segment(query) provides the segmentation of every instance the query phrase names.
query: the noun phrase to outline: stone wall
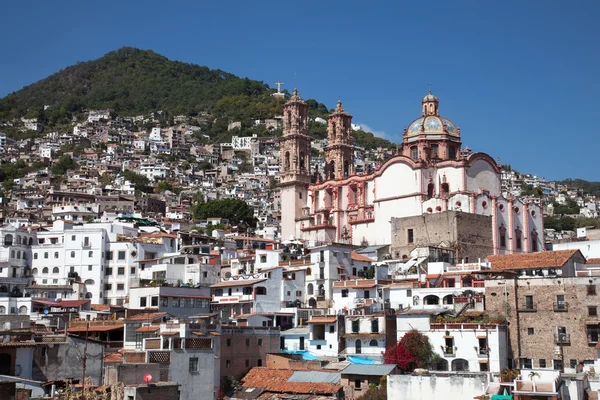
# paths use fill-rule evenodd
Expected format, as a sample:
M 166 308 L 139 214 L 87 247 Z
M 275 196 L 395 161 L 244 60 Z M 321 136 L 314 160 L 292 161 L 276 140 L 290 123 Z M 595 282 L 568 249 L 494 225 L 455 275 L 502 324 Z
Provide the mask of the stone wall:
M 398 258 L 409 255 L 412 250 L 418 247 L 441 246 L 456 249 L 457 262 L 464 258 L 468 258 L 471 263 L 480 258 L 482 259 L 493 253 L 492 220 L 490 216 L 481 215 L 455 211 L 447 211 L 417 216 L 392 219 L 391 228 L 391 252 L 393 257 Z M 412 229 L 412 242 L 409 241 L 409 229 Z
M 600 327 L 600 319 L 596 316 L 588 316 L 588 306 L 598 306 L 597 315 L 600 315 L 599 297 L 600 293 L 600 278 L 587 277 L 569 278 L 558 277 L 524 277 L 513 279 L 494 279 L 485 281 L 486 295 L 486 311 L 503 316 L 508 315 L 509 327 L 509 353 L 516 364 L 522 358 L 531 359 L 534 368 L 540 368 L 540 360 L 545 360 L 546 368 L 553 368 L 553 360 L 563 359 L 565 368 L 569 369 L 570 361 L 596 360 L 596 345 L 598 341 L 597 334 L 595 338 L 588 337 L 588 329 Z M 558 327 L 566 328 L 567 337 L 561 344 L 557 342 Z M 533 296 L 533 306 L 529 311 L 526 306 L 526 296 Z M 557 295 L 564 296 L 564 307 L 557 307 Z M 594 286 L 596 295 L 588 295 L 588 286 Z M 507 303 L 503 302 L 506 290 Z
M 222 377 L 234 376 L 238 380 L 242 378 L 251 368 L 258 366 L 266 366 L 266 358 L 268 353 L 279 353 L 280 337 L 280 332 L 278 328 L 252 327 L 238 327 L 234 328 L 222 328 L 220 361 L 221 363 L 221 373 Z

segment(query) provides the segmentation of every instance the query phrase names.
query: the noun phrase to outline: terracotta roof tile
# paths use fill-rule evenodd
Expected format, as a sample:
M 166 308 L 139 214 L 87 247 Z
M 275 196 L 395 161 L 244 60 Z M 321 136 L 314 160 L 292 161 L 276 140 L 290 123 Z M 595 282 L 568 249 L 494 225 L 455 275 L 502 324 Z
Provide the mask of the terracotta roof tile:
M 351 256 L 352 260 L 357 261 L 369 262 L 373 262 L 375 261 L 368 257 L 358 253 L 356 251 L 352 251 Z
M 243 379 L 243 387 L 250 388 L 262 388 L 266 391 L 278 393 L 311 394 L 335 394 L 339 392 L 341 388 L 339 384 L 325 383 L 299 382 L 287 382 L 294 373 L 294 370 L 273 369 L 262 367 L 256 367 L 251 369 Z
M 103 332 L 122 329 L 124 328 L 124 325 L 91 325 L 90 324 L 89 329 L 84 326 L 80 326 L 72 327 L 68 328 L 68 332 L 71 333 L 75 333 L 86 332 L 86 330 L 90 332 Z
M 131 316 L 126 319 L 128 321 L 152 321 L 159 318 L 163 318 L 161 317 L 165 315 L 168 313 L 162 312 L 149 312 L 145 313 L 142 313 Z
M 136 328 L 136 332 L 155 332 L 160 330 L 160 327 L 158 326 L 143 326 L 137 329 Z
M 377 281 L 372 279 L 359 279 L 355 280 L 338 281 L 334 282 L 334 288 L 371 288 L 377 286 Z
M 589 258 L 588 260 L 587 258 L 586 264 L 600 264 L 600 258 Z
M 121 354 L 117 353 L 108 353 L 104 358 L 104 363 L 122 363 L 123 361 L 123 357 Z
M 335 316 L 334 317 L 326 318 L 314 318 L 306 322 L 309 324 L 329 324 L 336 323 L 337 319 Z
M 106 304 L 91 304 L 91 310 L 96 311 L 105 311 L 110 310 L 110 305 Z
M 521 269 L 544 268 L 560 268 L 564 265 L 577 253 L 581 254 L 579 250 L 558 250 L 556 251 L 546 251 L 533 253 L 487 256 L 488 260 L 491 264 L 491 270 L 512 270 Z

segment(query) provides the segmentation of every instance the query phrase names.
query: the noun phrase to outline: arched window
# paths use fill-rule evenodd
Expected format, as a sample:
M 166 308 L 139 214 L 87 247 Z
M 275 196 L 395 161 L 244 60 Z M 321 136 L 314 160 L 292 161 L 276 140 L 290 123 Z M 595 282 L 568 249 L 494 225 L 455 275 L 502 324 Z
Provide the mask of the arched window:
M 349 174 L 349 165 L 347 160 L 345 160 L 344 163 L 344 177 L 347 177 Z
M 307 276 L 311 276 L 312 272 L 311 268 L 309 266 L 306 270 L 306 274 Z
M 92 279 L 88 279 L 84 281 L 85 285 L 94 285 L 95 283 L 96 282 Z
M 534 229 L 531 233 L 531 251 L 533 252 L 537 252 L 538 250 L 538 234 L 536 230 Z
M 33 245 L 33 239 L 31 236 L 28 241 L 28 245 L 30 246 Z
M 314 287 L 312 283 L 310 283 L 309 285 L 308 283 L 307 290 L 307 294 L 309 295 L 313 295 L 314 293 Z
M 54 257 L 55 259 L 59 258 L 59 253 L 57 252 L 54 253 Z
M 22 258 L 23 260 L 27 260 L 27 255 L 24 251 L 22 254 Z
M 517 250 L 521 250 L 522 248 L 522 244 L 521 231 L 518 227 L 515 231 L 515 247 Z
M 59 269 L 58 267 L 54 267 L 52 271 L 53 274 L 57 274 L 59 273 Z
M 453 304 L 453 297 L 450 293 L 449 295 L 446 295 L 443 299 L 443 304 L 449 305 Z
M 25 306 L 21 306 L 19 309 L 19 315 L 23 315 L 28 313 L 28 308 Z
M 42 271 L 43 274 L 48 274 L 49 270 L 48 267 L 44 267 Z
M 22 252 L 18 251 L 17 252 L 16 258 L 19 259 L 21 258 L 21 253 Z
M 290 169 L 290 153 L 288 152 L 285 153 L 284 164 L 284 168 L 286 171 Z
M 438 305 L 439 303 L 439 297 L 434 295 L 428 295 L 423 298 L 423 304 L 426 305 Z
M 418 147 L 416 146 L 410 147 L 411 155 L 412 160 L 417 161 L 418 159 Z
M 374 347 L 378 346 L 378 341 L 376 339 L 372 339 L 370 342 L 370 346 L 373 347 Z
M 86 299 L 92 299 L 93 296 L 91 292 L 87 292 L 85 296 Z
M 429 182 L 427 190 L 427 195 L 430 200 L 433 197 L 434 193 L 434 184 Z
M 12 250 L 11 253 L 11 258 L 15 258 L 16 252 L 15 254 L 15 250 Z
M 330 179 L 334 179 L 335 177 L 335 164 L 334 160 L 331 160 L 329 164 L 329 177 Z
M 38 272 L 38 268 L 33 268 L 32 270 L 32 274 L 33 276 L 37 276 Z
M 44 252 L 44 259 L 48 259 L 48 252 Z
M 9 234 L 4 236 L 4 245 L 7 246 L 11 246 L 13 243 L 13 236 Z
M 454 146 L 450 146 L 448 150 L 449 154 L 449 159 L 455 159 L 456 157 L 456 148 Z
M 361 354 L 362 352 L 362 343 L 360 339 L 357 339 L 355 342 L 355 353 L 357 354 Z
M 267 256 L 265 255 L 261 255 L 260 258 L 260 262 L 262 263 L 266 263 L 267 261 Z
M 436 360 L 432 362 L 430 368 L 435 371 L 448 371 L 448 369 L 449 365 L 447 360 L 443 358 L 437 358 Z
M 21 237 L 22 236 L 18 235 L 16 237 L 16 244 L 19 245 L 21 244 Z
M 38 253 L 37 252 L 33 254 L 33 257 L 36 261 L 38 258 Z
M 6 307 L 4 306 L 0 306 L 0 314 L 6 314 Z
M 88 253 L 88 257 L 91 257 L 89 258 L 93 257 L 93 251 L 89 251 Z
M 468 371 L 469 369 L 469 364 L 467 360 L 458 358 L 452 361 L 451 365 L 452 369 L 452 371 Z
M 506 246 L 506 228 L 503 226 L 502 225 L 499 229 L 499 246 L 503 248 L 507 247 Z
M 71 258 L 75 258 L 75 251 L 71 251 L 70 256 Z
M 305 169 L 305 154 L 304 152 L 300 152 L 299 165 L 299 169 L 302 171 L 306 170 Z

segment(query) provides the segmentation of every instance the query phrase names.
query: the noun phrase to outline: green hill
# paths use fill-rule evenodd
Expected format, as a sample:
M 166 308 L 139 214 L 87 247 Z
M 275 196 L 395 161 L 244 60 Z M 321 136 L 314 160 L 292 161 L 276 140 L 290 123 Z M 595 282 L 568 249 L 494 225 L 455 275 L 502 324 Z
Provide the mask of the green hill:
M 52 127 L 70 124 L 72 115 L 87 109 L 110 109 L 118 115 L 133 115 L 161 110 L 166 117 L 184 114 L 193 116 L 206 111 L 212 116 L 210 125 L 205 131 L 216 140 L 227 136 L 227 121 L 242 121 L 243 130 L 252 128 L 252 120 L 270 118 L 281 113 L 283 102 L 270 95 L 275 91 L 263 82 L 239 77 L 232 74 L 202 66 L 170 60 L 152 51 L 124 47 L 93 61 L 80 62 L 11 94 L 0 100 L 0 118 L 8 120 L 21 117 L 37 117 L 42 124 Z M 375 137 L 370 133 L 359 131 L 356 135 L 358 145 L 368 148 L 394 146 L 391 142 Z M 328 108 L 315 100 L 308 100 L 311 116 L 326 116 Z M 324 129 L 312 123 L 311 133 L 317 138 L 324 138 Z

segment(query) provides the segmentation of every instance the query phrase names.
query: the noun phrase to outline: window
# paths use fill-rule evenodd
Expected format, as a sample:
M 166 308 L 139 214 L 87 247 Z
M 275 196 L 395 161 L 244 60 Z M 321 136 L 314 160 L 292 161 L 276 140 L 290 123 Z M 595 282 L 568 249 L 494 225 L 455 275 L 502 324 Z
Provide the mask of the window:
M 335 327 L 334 325 L 330 325 L 329 328 L 329 333 L 335 333 Z
M 257 366 L 260 367 L 262 366 L 262 359 L 258 359 L 257 362 Z
M 75 251 L 71 251 L 70 256 L 71 258 L 75 258 Z
M 112 290 L 112 284 L 107 283 L 107 284 L 104 285 L 104 289 L 105 291 L 109 291 Z
M 193 357 L 189 359 L 189 372 L 198 372 L 198 363 L 199 359 L 197 357 Z
M 587 295 L 589 296 L 596 295 L 596 286 L 594 285 L 588 285 L 587 288 Z
M 359 331 L 359 322 L 358 320 L 354 320 L 353 322 L 352 320 L 352 332 L 354 333 L 358 333 Z
M 500 247 L 506 248 L 506 229 L 503 227 L 501 227 L 500 230 Z
M 563 366 L 563 361 L 561 360 L 553 360 L 553 369 L 559 371 L 563 371 L 564 367 Z
M 71 236 L 71 241 L 75 241 L 76 240 L 76 236 L 74 235 Z
M 180 298 L 176 297 L 173 297 L 172 300 L 172 307 L 178 308 L 179 306 L 180 308 Z
M 588 316 L 592 317 L 596 317 L 597 315 L 597 306 L 588 306 Z
M 410 148 L 411 154 L 411 158 L 416 161 L 417 159 L 418 161 L 418 147 L 416 146 L 414 146 Z
M 355 389 L 361 389 L 361 383 L 362 383 L 360 379 L 355 379 L 354 384 Z
M 117 284 L 117 290 L 119 291 L 123 291 L 124 289 L 124 284 Z
M 246 346 L 249 347 L 250 345 L 250 340 L 248 337 L 245 342 L 246 342 Z
M 43 274 L 45 274 L 49 273 L 49 269 L 46 267 L 44 267 L 42 271 Z
M 113 252 L 111 251 L 106 251 L 105 254 L 106 260 L 110 261 L 111 260 L 113 259 Z
M 92 265 L 88 265 L 88 271 L 92 271 L 93 270 L 93 266 Z
M 575 369 L 577 367 L 577 363 L 578 364 L 576 359 L 570 359 L 569 363 L 570 367 L 570 368 Z
M 33 256 L 33 258 L 37 260 L 38 258 L 38 253 L 34 253 Z
M 296 297 L 301 297 L 302 295 L 302 291 L 296 291 Z
M 157 296 L 152 296 L 151 299 L 151 306 L 153 307 L 157 307 L 159 302 L 158 299 L 160 298 Z
M 131 267 L 130 269 L 130 273 L 131 275 L 135 275 L 136 271 L 136 267 Z
M 146 307 L 147 305 L 147 298 L 145 297 L 140 297 L 140 307 Z
M 59 258 L 59 253 L 57 252 L 54 253 L 54 258 L 57 259 Z
M 118 267 L 118 275 L 125 275 L 125 267 Z
M 112 276 L 112 272 L 113 274 L 112 268 L 108 267 L 107 267 L 105 271 L 105 276 Z
M 262 263 L 266 263 L 267 261 L 267 256 L 265 255 L 261 255 L 260 258 L 260 262 Z
M 89 237 L 84 237 L 84 246 L 90 246 L 90 242 Z
M 521 358 L 520 361 L 520 365 L 521 369 L 532 369 L 533 367 L 532 359 L 525 358 Z
M 246 359 L 245 362 L 245 367 L 248 368 L 250 366 L 249 359 Z
M 371 340 L 369 345 L 372 347 L 377 347 L 378 345 L 378 341 L 375 339 L 373 339 Z
M 534 310 L 534 304 L 533 297 L 532 295 L 529 295 L 525 296 L 525 309 L 528 310 Z
M 341 293 L 342 297 L 346 298 L 347 297 L 348 297 L 349 290 L 347 289 L 343 289 Z
M 126 252 L 124 251 L 119 251 L 118 254 L 118 260 L 125 260 L 126 256 Z
M 528 327 L 530 328 L 527 328 L 528 335 L 534 335 L 535 333 L 535 331 L 533 327 Z
M 258 341 L 258 346 L 261 347 L 263 343 L 263 339 L 261 338 L 259 338 Z
M 54 267 L 52 271 L 53 274 L 57 274 L 59 273 L 59 269 L 58 267 Z
M 90 258 L 93 257 L 93 251 L 89 251 L 88 253 L 88 257 Z
M 45 252 L 44 255 L 44 259 L 48 259 L 48 252 Z
M 375 319 L 371 321 L 371 333 L 378 333 L 379 331 L 379 323 L 378 319 Z
M 489 366 L 487 362 L 483 362 L 479 363 L 480 370 L 481 372 L 485 372 L 489 371 Z
M 162 297 L 161 300 L 161 307 L 167 307 L 169 306 L 168 301 L 168 297 Z
M 226 360 L 226 368 L 229 369 L 231 364 L 230 360 Z
M 414 234 L 413 229 L 408 229 L 407 232 L 407 239 L 408 243 L 413 243 L 414 241 Z
M 226 341 L 226 345 L 227 347 L 231 347 L 231 340 L 229 337 Z
M 544 359 L 539 359 L 539 368 L 546 368 L 546 360 Z

